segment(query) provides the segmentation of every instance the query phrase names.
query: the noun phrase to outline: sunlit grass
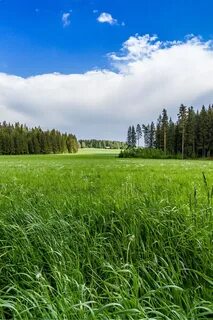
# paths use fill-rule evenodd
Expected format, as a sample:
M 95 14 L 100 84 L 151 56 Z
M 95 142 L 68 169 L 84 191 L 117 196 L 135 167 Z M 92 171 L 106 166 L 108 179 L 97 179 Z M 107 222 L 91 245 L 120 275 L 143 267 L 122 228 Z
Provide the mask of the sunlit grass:
M 173 319 L 188 320 L 207 319 L 213 317 L 212 292 L 212 232 L 213 162 L 205 161 L 118 159 L 106 149 L 97 154 L 86 151 L 82 154 L 76 155 L 22 156 L 0 157 L 0 239 L 1 243 L 0 252 L 0 319 L 118 319 Z
M 82 148 L 84 149 L 79 149 L 78 155 L 87 154 L 95 154 L 95 155 L 99 154 L 103 154 L 107 155 L 112 154 L 118 155 L 120 153 L 120 149 L 103 149 L 99 148 L 101 149 L 95 148 Z

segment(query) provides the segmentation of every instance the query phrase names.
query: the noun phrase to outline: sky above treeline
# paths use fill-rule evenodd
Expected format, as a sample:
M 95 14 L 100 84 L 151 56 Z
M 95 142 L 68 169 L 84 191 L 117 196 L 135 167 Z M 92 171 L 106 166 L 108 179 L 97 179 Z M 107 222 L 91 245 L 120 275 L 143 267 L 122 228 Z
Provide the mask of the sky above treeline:
M 44 129 L 54 127 L 63 131 L 75 132 L 78 138 L 96 138 L 125 140 L 128 125 L 149 122 L 156 119 L 162 108 L 167 108 L 170 115 L 175 118 L 178 106 L 182 103 L 199 107 L 203 104 L 213 104 L 213 27 L 212 22 L 213 2 L 209 0 L 160 0 L 135 0 L 129 1 L 115 0 L 0 0 L 0 107 L 1 121 L 6 120 L 12 122 L 18 121 L 31 126 L 41 125 Z

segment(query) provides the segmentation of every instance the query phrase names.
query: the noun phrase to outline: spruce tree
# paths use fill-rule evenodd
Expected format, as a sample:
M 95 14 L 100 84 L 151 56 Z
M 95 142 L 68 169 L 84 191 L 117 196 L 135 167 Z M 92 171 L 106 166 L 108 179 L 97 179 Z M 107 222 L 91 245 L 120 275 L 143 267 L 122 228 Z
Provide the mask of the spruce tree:
M 163 145 L 164 153 L 166 153 L 167 149 L 167 138 L 168 122 L 168 117 L 166 109 L 163 109 L 162 114 L 162 121 L 161 119 L 163 134 Z
M 128 147 L 132 147 L 132 130 L 131 126 L 129 126 L 127 134 L 127 143 Z
M 142 136 L 142 130 L 140 124 L 137 124 L 136 129 L 136 134 L 138 143 L 138 147 L 139 147 L 139 143 Z
M 207 154 L 207 147 L 208 133 L 208 129 L 207 122 L 208 124 L 207 112 L 205 106 L 202 106 L 199 116 L 198 134 L 198 147 L 201 151 L 202 158 L 203 156 L 204 158 Z
M 154 122 L 151 122 L 149 134 L 149 147 L 152 148 L 154 147 L 156 142 L 155 141 L 155 127 Z
M 206 141 L 208 152 L 208 157 L 212 157 L 213 155 L 213 106 L 209 105 L 207 113 L 207 139 L 206 137 L 207 141 Z
M 0 154 L 25 154 L 54 153 L 59 153 L 66 152 L 67 148 L 66 143 L 67 135 L 55 130 L 49 131 L 44 131 L 40 128 L 35 128 L 29 129 L 26 125 L 22 125 L 16 122 L 15 125 L 7 124 L 5 121 L 1 124 L 0 122 Z M 76 152 L 78 148 L 78 141 L 74 135 L 70 135 L 72 142 L 72 152 Z M 54 139 L 51 137 L 54 136 Z
M 144 125 L 142 126 L 143 130 L 144 142 L 145 147 L 148 148 L 150 147 L 150 125 L 148 124 L 149 125 Z
M 187 156 L 191 157 L 195 157 L 195 132 L 196 116 L 193 107 L 189 107 L 191 108 L 188 108 L 188 114 L 186 124 L 186 152 Z
M 131 129 L 131 136 L 132 146 L 133 148 L 136 147 L 137 138 L 135 129 L 134 124 Z
M 179 125 L 182 137 L 181 149 L 182 159 L 184 158 L 185 144 L 185 132 L 186 128 L 187 114 L 187 107 L 182 104 L 181 105 L 179 109 L 178 117 Z
M 162 129 L 161 131 L 162 127 L 162 119 L 161 115 L 160 115 L 157 120 L 156 131 L 156 136 L 155 134 L 156 139 L 156 143 L 155 144 L 157 149 L 161 149 L 162 145 Z
M 174 154 L 175 152 L 175 125 L 171 118 L 169 119 L 168 128 L 168 136 L 167 149 L 170 154 Z

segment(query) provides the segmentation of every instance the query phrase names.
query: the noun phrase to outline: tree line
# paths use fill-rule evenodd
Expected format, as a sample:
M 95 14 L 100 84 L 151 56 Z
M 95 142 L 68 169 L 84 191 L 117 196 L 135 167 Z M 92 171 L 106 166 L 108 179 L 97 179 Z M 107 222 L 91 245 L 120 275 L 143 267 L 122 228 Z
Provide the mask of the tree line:
M 126 143 L 118 141 L 102 140 L 90 139 L 86 139 L 88 140 L 79 140 L 80 147 L 83 148 L 104 148 L 117 149 L 121 149 L 125 147 L 126 147 Z
M 175 122 L 169 117 L 166 109 L 163 109 L 156 122 L 157 123 L 152 122 L 146 125 L 145 124 L 134 126 L 129 126 L 127 134 L 127 144 L 130 149 L 140 145 L 140 141 L 143 137 L 145 148 L 160 149 L 166 154 L 175 155 L 173 156 L 181 155 L 182 158 L 186 157 L 190 158 L 203 157 L 213 157 L 213 105 L 209 105 L 209 107 L 202 106 L 200 110 L 195 111 L 193 107 L 188 107 L 182 104 L 180 105 L 177 115 L 177 119 Z
M 4 122 L 0 124 L 0 154 L 5 155 L 33 154 L 38 154 L 61 153 L 67 152 L 70 153 L 74 153 L 78 151 L 78 142 L 75 135 L 72 134 L 62 133 L 56 129 L 44 131 L 39 127 L 32 128 L 30 129 L 25 125 L 17 123 L 13 124 L 8 123 Z

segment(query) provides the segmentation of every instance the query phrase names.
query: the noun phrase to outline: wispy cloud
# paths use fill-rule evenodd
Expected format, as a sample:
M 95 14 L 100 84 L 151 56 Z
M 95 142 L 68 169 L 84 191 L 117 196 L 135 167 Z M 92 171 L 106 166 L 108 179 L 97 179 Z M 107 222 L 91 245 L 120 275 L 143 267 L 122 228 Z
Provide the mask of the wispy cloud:
M 70 25 L 71 21 L 70 22 L 71 14 L 70 12 L 66 12 L 64 13 L 63 13 L 62 17 L 62 21 L 63 27 L 66 27 Z
M 97 19 L 98 22 L 103 23 L 107 23 L 111 25 L 115 25 L 119 23 L 118 22 L 117 19 L 113 18 L 111 14 L 109 13 L 104 12 L 102 13 L 101 13 Z

